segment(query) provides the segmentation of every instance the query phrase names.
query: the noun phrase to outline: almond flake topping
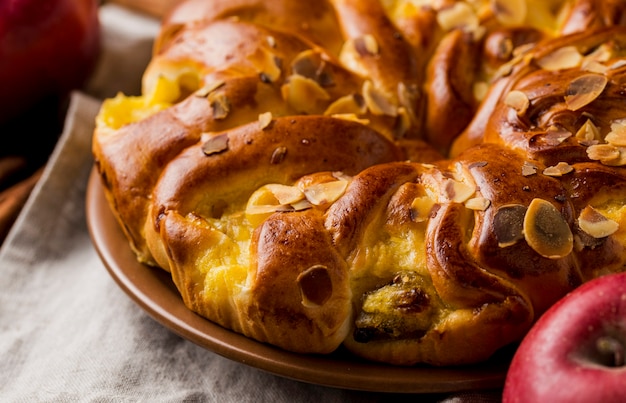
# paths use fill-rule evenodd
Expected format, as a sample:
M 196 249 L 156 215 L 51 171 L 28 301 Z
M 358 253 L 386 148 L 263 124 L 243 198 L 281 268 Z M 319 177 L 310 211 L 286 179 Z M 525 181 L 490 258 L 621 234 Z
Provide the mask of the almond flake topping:
M 559 162 L 557 165 L 551 166 L 544 169 L 543 174 L 549 176 L 555 177 L 559 177 L 565 174 L 569 173 L 573 171 L 573 167 L 565 162 Z
M 527 95 L 523 92 L 518 90 L 513 90 L 507 94 L 505 100 L 505 104 L 510 107 L 514 109 L 520 116 L 524 114 L 527 110 L 530 105 L 530 102 Z
M 455 2 L 453 6 L 441 9 L 437 14 L 437 22 L 444 31 L 450 31 L 454 29 L 464 29 L 465 31 L 472 32 L 476 30 L 479 26 L 479 21 L 477 16 L 471 6 L 464 2 Z
M 229 139 L 227 134 L 222 134 L 216 135 L 210 137 L 202 146 L 202 150 L 205 155 L 209 156 L 214 154 L 218 154 L 228 150 Z
M 448 179 L 445 184 L 445 194 L 448 200 L 457 203 L 462 203 L 466 201 L 476 192 L 476 188 L 463 182 L 451 179 Z
M 214 92 L 209 93 L 207 99 L 212 109 L 213 113 L 213 118 L 217 120 L 222 120 L 226 118 L 229 114 L 231 105 L 229 100 L 223 92 Z
M 194 94 L 195 96 L 202 97 L 206 97 L 211 93 L 217 89 L 225 85 L 225 81 L 216 81 L 214 82 L 206 83 L 203 87 L 197 90 Z
M 412 221 L 418 223 L 427 221 L 430 217 L 431 212 L 436 202 L 431 198 L 427 196 L 422 196 L 414 199 L 410 207 L 410 214 Z
M 259 121 L 259 126 L 261 130 L 263 130 L 268 127 L 271 123 L 273 118 L 272 113 L 268 111 L 260 114 L 258 119 Z
M 526 177 L 526 176 L 530 176 L 536 174 L 538 169 L 539 168 L 535 165 L 527 161 L 525 161 L 522 167 L 522 175 Z
M 551 203 L 542 199 L 534 198 L 530 204 L 524 217 L 523 229 L 524 237 L 530 247 L 542 256 L 551 259 L 556 259 L 564 257 L 570 254 L 573 249 L 573 235 L 569 226 L 564 218 L 557 208 Z
M 611 124 L 611 130 L 605 137 L 605 141 L 613 146 L 622 147 L 626 146 L 626 119 L 616 119 Z
M 588 157 L 592 160 L 597 160 L 606 165 L 619 165 L 620 155 L 621 155 L 620 150 L 616 147 L 609 144 L 598 144 L 589 146 L 586 150 Z
M 383 115 L 395 117 L 398 113 L 398 108 L 382 90 L 375 87 L 373 83 L 369 80 L 367 80 L 363 83 L 362 90 L 362 94 L 368 109 L 375 115 Z
M 491 202 L 487 199 L 483 197 L 474 197 L 476 198 L 472 198 L 468 199 L 465 203 L 465 207 L 466 207 L 472 210 L 480 211 L 484 211 L 490 206 Z
M 309 186 L 304 189 L 303 192 L 309 202 L 310 202 L 314 205 L 318 206 L 335 202 L 338 199 L 344 194 L 348 184 L 348 181 L 342 180 L 336 180 L 338 181 L 325 182 Z
M 596 125 L 590 120 L 592 119 L 588 119 L 581 127 L 578 131 L 575 136 L 579 141 L 588 142 L 596 141 L 600 139 L 600 132 Z
M 493 219 L 493 227 L 494 233 L 498 242 L 498 246 L 503 248 L 513 245 L 524 238 L 523 231 L 523 227 L 524 217 L 527 210 L 525 206 L 519 204 L 501 205 L 497 210 Z
M 566 90 L 565 101 L 568 109 L 574 111 L 578 110 L 594 101 L 604 90 L 608 82 L 608 78 L 604 75 L 589 73 L 581 76 L 572 81 Z
M 318 110 L 318 102 L 324 102 L 330 100 L 330 95 L 314 80 L 297 74 L 289 76 L 287 83 L 282 86 L 281 90 L 283 98 L 293 108 L 300 113 L 315 114 Z
M 350 94 L 341 97 L 336 100 L 330 104 L 324 113 L 325 115 L 348 114 L 353 114 L 357 115 L 366 113 L 367 109 L 365 102 L 363 98 L 360 94 Z
M 594 208 L 591 206 L 586 206 L 581 212 L 578 218 L 578 225 L 583 231 L 594 238 L 603 238 L 609 236 L 614 233 L 619 229 L 619 224 L 616 222 L 607 218 Z
M 550 71 L 556 71 L 580 66 L 582 62 L 583 57 L 575 46 L 566 46 L 556 50 L 550 54 L 544 56 L 536 62 L 542 69 Z

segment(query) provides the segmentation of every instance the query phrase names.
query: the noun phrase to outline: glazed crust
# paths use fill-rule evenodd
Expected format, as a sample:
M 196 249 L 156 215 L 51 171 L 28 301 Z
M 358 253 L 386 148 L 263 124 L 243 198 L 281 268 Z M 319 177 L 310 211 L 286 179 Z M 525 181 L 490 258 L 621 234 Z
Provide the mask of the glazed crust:
M 408 3 L 335 0 L 320 3 L 254 0 L 206 1 L 187 0 L 165 18 L 143 81 L 143 95 L 137 99 L 121 95 L 104 103 L 93 139 L 93 152 L 109 204 L 139 261 L 168 270 L 187 307 L 210 320 L 249 337 L 295 352 L 329 354 L 341 346 L 362 358 L 398 365 L 459 365 L 485 361 L 502 347 L 519 341 L 541 314 L 565 294 L 592 278 L 626 269 L 626 101 L 622 92 L 626 82 L 624 3 L 589 0 L 544 2 L 520 21 L 487 2 L 442 1 L 419 9 Z

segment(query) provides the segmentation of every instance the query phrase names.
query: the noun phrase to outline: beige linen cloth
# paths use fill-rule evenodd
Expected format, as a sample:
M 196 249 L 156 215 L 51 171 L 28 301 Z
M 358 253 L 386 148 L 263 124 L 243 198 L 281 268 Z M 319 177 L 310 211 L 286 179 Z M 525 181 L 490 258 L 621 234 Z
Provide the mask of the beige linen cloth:
M 89 94 L 77 93 L 73 95 L 64 130 L 40 180 L 0 251 L 0 402 L 306 402 L 397 401 L 473 401 L 498 400 L 499 394 L 459 394 L 455 396 L 394 395 L 335 389 L 287 379 L 219 356 L 178 336 L 152 319 L 121 290 L 109 275 L 93 246 L 88 233 L 85 212 L 85 191 L 92 164 L 91 137 L 101 98 L 118 92 L 137 93 L 141 73 L 150 55 L 151 43 L 158 24 L 146 17 L 115 6 L 101 8 L 105 50 L 100 65 L 89 88 Z

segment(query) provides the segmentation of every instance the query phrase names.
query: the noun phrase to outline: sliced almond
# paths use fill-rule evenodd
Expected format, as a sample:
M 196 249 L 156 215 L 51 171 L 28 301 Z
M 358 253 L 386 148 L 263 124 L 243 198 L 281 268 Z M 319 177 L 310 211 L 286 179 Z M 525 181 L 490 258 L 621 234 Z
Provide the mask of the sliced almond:
M 389 96 L 380 89 L 376 88 L 370 80 L 366 80 L 363 84 L 362 89 L 362 94 L 366 105 L 370 112 L 375 115 L 397 116 L 398 112 L 397 106 L 391 101 Z
M 603 75 L 593 73 L 589 73 L 581 76 L 572 81 L 566 90 L 565 101 L 568 109 L 574 111 L 578 110 L 594 101 L 604 90 L 608 82 L 608 78 Z
M 365 102 L 363 98 L 360 94 L 350 94 L 339 98 L 332 103 L 328 107 L 323 114 L 327 115 L 346 114 L 351 114 L 358 115 L 366 113 L 367 109 Z
M 531 202 L 525 214 L 523 227 L 524 237 L 530 247 L 542 256 L 551 259 L 555 259 L 562 258 L 570 254 L 573 249 L 573 235 L 569 226 L 560 212 L 553 204 L 543 199 L 535 198 Z
M 338 199 L 344 194 L 348 184 L 348 181 L 342 180 L 334 181 L 315 184 L 307 187 L 303 191 L 303 192 L 307 200 L 313 204 L 318 206 L 335 202 Z
M 555 177 L 559 177 L 564 175 L 573 171 L 574 168 L 572 166 L 565 162 L 559 162 L 557 165 L 551 166 L 543 170 L 543 174 L 549 176 Z
M 562 130 L 558 128 L 551 127 L 543 134 L 542 139 L 546 145 L 553 146 L 557 146 L 563 143 L 569 138 L 573 136 L 573 134 L 566 130 Z
M 229 114 L 231 105 L 229 100 L 223 92 L 217 92 L 213 91 L 206 97 L 212 109 L 213 114 L 213 118 L 217 120 L 222 120 L 226 118 Z
M 566 46 L 556 50 L 553 52 L 537 60 L 537 63 L 542 69 L 550 71 L 555 71 L 578 67 L 582 64 L 583 57 L 575 46 Z
M 450 31 L 454 29 L 462 29 L 468 31 L 474 31 L 479 25 L 478 17 L 471 6 L 465 2 L 456 2 L 450 7 L 441 9 L 437 14 L 437 21 L 440 27 L 445 31 Z
M 276 82 L 280 77 L 282 72 L 280 66 L 282 61 L 273 52 L 264 47 L 259 47 L 254 54 L 252 54 L 249 58 L 255 69 L 257 70 L 262 81 L 267 82 Z
M 419 223 L 427 221 L 430 217 L 430 215 L 435 204 L 435 201 L 431 198 L 427 196 L 422 196 L 414 199 L 410 207 L 410 214 L 412 221 Z
M 475 197 L 468 199 L 465 203 L 465 207 L 466 207 L 472 210 L 480 211 L 484 211 L 490 206 L 491 202 L 487 199 L 483 197 Z
M 592 160 L 597 160 L 607 165 L 611 165 L 619 161 L 620 157 L 620 150 L 616 147 L 609 144 L 598 144 L 589 146 L 586 150 L 588 157 Z
M 288 78 L 288 82 L 281 87 L 282 94 L 287 103 L 298 112 L 302 113 L 315 114 L 318 110 L 318 102 L 330 100 L 330 95 L 315 81 L 300 75 L 292 75 Z
M 533 175 L 537 173 L 538 167 L 535 165 L 527 161 L 526 160 L 522 166 L 522 175 L 525 176 L 529 176 Z
M 360 37 L 354 39 L 354 45 L 355 49 L 359 55 L 364 56 L 374 56 L 379 54 L 380 49 L 377 41 L 374 36 L 370 34 L 367 34 Z
M 451 179 L 448 179 L 445 183 L 445 195 L 447 198 L 449 200 L 456 203 L 463 203 L 469 199 L 476 191 L 476 187 L 463 182 Z
M 273 118 L 272 114 L 270 111 L 259 114 L 259 119 L 258 117 L 259 125 L 260 129 L 263 130 L 268 127 L 271 123 Z
M 229 139 L 227 134 L 221 134 L 219 135 L 214 135 L 210 137 L 203 143 L 202 148 L 203 153 L 208 156 L 221 153 L 228 150 Z
M 605 137 L 605 141 L 613 146 L 622 147 L 626 146 L 626 119 L 616 119 L 611 124 L 611 130 Z
M 519 116 L 524 115 L 530 105 L 529 97 L 523 92 L 518 90 L 513 90 L 508 93 L 505 99 L 505 104 L 512 108 L 516 111 Z
M 591 119 L 587 119 L 587 120 L 581 127 L 576 134 L 576 138 L 580 140 L 580 141 L 589 142 L 600 139 L 600 132 L 598 128 Z
M 225 85 L 225 82 L 220 80 L 221 81 L 216 81 L 207 83 L 202 87 L 195 92 L 194 95 L 200 97 L 206 97 L 211 93 L 217 89 L 220 88 Z
M 611 235 L 619 229 L 619 223 L 609 219 L 603 215 L 597 210 L 591 206 L 586 206 L 581 212 L 578 218 L 578 225 L 583 231 L 594 238 L 603 238 Z
M 496 211 L 493 222 L 493 229 L 499 247 L 508 247 L 513 245 L 524 238 L 523 231 L 523 227 L 524 217 L 527 210 L 526 206 L 518 204 L 502 205 Z
M 297 202 L 301 200 L 305 197 L 302 191 L 298 188 L 293 186 L 289 186 L 280 184 L 269 184 L 264 187 L 275 197 L 279 204 L 283 205 L 292 204 Z

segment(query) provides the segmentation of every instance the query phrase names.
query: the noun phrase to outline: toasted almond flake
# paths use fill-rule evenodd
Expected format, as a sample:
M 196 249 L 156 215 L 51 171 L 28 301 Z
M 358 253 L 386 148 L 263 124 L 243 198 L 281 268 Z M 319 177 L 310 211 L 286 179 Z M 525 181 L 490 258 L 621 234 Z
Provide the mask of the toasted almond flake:
M 270 163 L 273 164 L 278 164 L 282 162 L 286 156 L 287 152 L 287 148 L 283 146 L 280 146 L 273 150 L 271 157 L 270 158 Z
M 611 48 L 607 43 L 603 43 L 591 52 L 585 56 L 585 61 L 593 61 L 597 62 L 602 63 L 609 61 L 613 56 L 613 52 Z
M 611 130 L 605 137 L 605 141 L 610 144 L 614 146 L 620 147 L 626 146 L 626 119 L 618 119 L 611 122 Z
M 341 171 L 334 171 L 333 173 L 332 171 L 332 176 L 337 179 L 349 182 L 352 180 L 352 176 L 348 175 Z
M 329 115 L 334 118 L 339 119 L 356 122 L 366 126 L 370 124 L 370 120 L 365 118 L 359 118 L 357 115 L 349 113 L 345 113 L 341 114 L 337 114 Z
M 272 113 L 268 111 L 268 112 L 261 113 L 258 118 L 259 124 L 259 128 L 262 130 L 266 129 L 271 123 L 273 118 Z
M 476 191 L 476 188 L 463 182 L 451 179 L 448 179 L 445 184 L 445 195 L 447 198 L 449 200 L 456 203 L 463 203 L 469 199 Z
M 566 46 L 556 50 L 553 52 L 537 60 L 537 63 L 542 69 L 550 71 L 555 71 L 577 67 L 581 65 L 583 57 L 575 46 Z
M 356 49 L 355 44 L 353 39 L 349 39 L 344 42 L 339 54 L 339 60 L 342 66 L 362 77 L 366 77 L 368 74 L 368 70 L 364 63 L 363 64 L 363 59 Z
M 538 169 L 536 165 L 531 163 L 527 161 L 526 160 L 522 166 L 522 175 L 526 177 L 526 176 L 530 176 L 536 174 Z
M 512 108 L 516 111 L 518 115 L 523 115 L 527 110 L 530 105 L 530 102 L 527 95 L 523 92 L 518 90 L 513 90 L 508 93 L 505 99 L 505 104 Z
M 557 208 L 551 203 L 542 199 L 536 198 L 531 201 L 524 217 L 523 231 L 525 240 L 531 248 L 544 257 L 551 259 L 557 259 L 562 258 L 570 254 L 573 249 L 573 235 L 569 226 L 564 218 Z
M 498 21 L 505 26 L 509 26 L 520 25 L 525 21 L 527 13 L 527 4 L 525 0 L 491 0 L 491 7 Z
M 213 118 L 217 120 L 221 120 L 225 119 L 228 115 L 230 111 L 230 101 L 223 92 L 217 92 L 213 91 L 208 95 L 207 99 L 212 109 L 213 114 Z
M 483 81 L 478 81 L 480 82 L 476 82 L 473 86 L 473 91 L 474 99 L 478 101 L 482 101 L 486 96 L 489 90 L 489 84 Z
M 367 109 L 363 97 L 359 94 L 350 94 L 339 98 L 332 103 L 327 108 L 324 113 L 326 115 L 349 114 L 357 115 L 366 113 Z
M 551 146 L 557 146 L 563 143 L 569 138 L 573 136 L 571 132 L 554 127 L 550 127 L 541 137 L 545 144 Z
M 367 107 L 373 115 L 397 116 L 398 112 L 398 108 L 383 91 L 375 87 L 373 83 L 369 80 L 367 80 L 363 83 L 362 90 L 363 98 Z
M 585 59 L 582 64 L 581 66 L 581 70 L 593 73 L 602 74 L 606 74 L 609 69 L 607 66 L 597 61 L 593 60 L 587 60 Z
M 264 47 L 259 47 L 254 54 L 252 54 L 249 58 L 254 67 L 259 73 L 259 75 L 264 82 L 275 82 L 281 77 L 281 59 L 276 56 L 273 52 Z
M 297 202 L 301 200 L 305 197 L 302 191 L 296 187 L 292 186 L 285 185 L 279 184 L 269 184 L 265 185 L 268 191 L 271 192 L 278 202 L 279 204 L 284 205 L 292 204 Z
M 208 156 L 221 153 L 228 150 L 229 139 L 227 134 L 221 134 L 217 135 L 211 136 L 208 140 L 203 143 L 202 148 L 203 153 Z
M 565 162 L 559 162 L 557 165 L 551 166 L 543 170 L 543 174 L 548 176 L 559 177 L 565 174 L 569 173 L 573 171 L 573 167 Z
M 474 197 L 476 198 L 471 198 L 466 201 L 464 206 L 470 209 L 478 211 L 484 211 L 490 206 L 491 202 L 487 199 L 483 197 Z
M 277 45 L 275 37 L 269 35 L 266 37 L 266 41 L 268 45 L 272 48 L 276 48 Z
M 626 66 L 626 59 L 622 59 L 620 60 L 619 60 L 610 65 L 610 69 L 613 70 L 615 70 L 623 67 Z
M 513 245 L 524 238 L 523 231 L 523 227 L 524 217 L 527 210 L 526 206 L 518 204 L 501 205 L 497 210 L 493 219 L 493 230 L 499 247 L 508 247 Z
M 437 14 L 437 21 L 440 27 L 445 31 L 450 31 L 454 29 L 463 29 L 467 31 L 474 31 L 479 25 L 479 21 L 477 16 L 471 6 L 464 2 L 455 2 L 453 6 L 441 9 Z
M 302 113 L 315 114 L 318 110 L 318 102 L 324 102 L 330 100 L 330 95 L 315 81 L 300 75 L 291 75 L 286 83 L 281 88 L 283 97 L 290 106 L 298 112 Z
M 589 146 L 586 150 L 588 157 L 592 160 L 598 160 L 605 164 L 610 165 L 610 163 L 617 161 L 620 157 L 620 152 L 618 148 L 609 144 L 599 144 L 595 145 Z
M 581 127 L 576 134 L 576 138 L 582 141 L 588 142 L 600 139 L 600 134 L 599 130 L 596 126 L 591 119 L 587 119 L 587 120 Z
M 225 85 L 225 81 L 216 81 L 214 82 L 206 83 L 203 87 L 197 90 L 194 94 L 195 96 L 202 97 L 206 97 L 211 93 L 217 89 L 220 88 Z
M 302 305 L 307 308 L 312 309 L 318 308 L 322 306 L 331 298 L 333 291 L 333 286 L 331 276 L 327 267 L 323 265 L 315 265 L 306 269 L 297 276 L 296 281 L 300 289 Z
M 565 101 L 568 108 L 570 110 L 576 111 L 594 101 L 604 90 L 608 82 L 608 78 L 604 75 L 589 73 L 581 76 L 573 80 L 567 88 L 565 96 Z
M 578 225 L 583 231 L 594 238 L 603 238 L 611 235 L 619 229 L 619 224 L 615 221 L 609 219 L 603 215 L 597 210 L 591 206 L 586 206 L 581 212 L 578 218 Z
M 325 182 L 316 184 L 309 186 L 303 190 L 306 199 L 314 205 L 319 206 L 321 205 L 335 202 L 340 197 L 344 194 L 349 182 L 342 180 L 337 181 Z
M 292 74 L 299 75 L 310 79 L 318 83 L 323 88 L 330 87 L 335 84 L 332 71 L 329 64 L 325 61 L 319 51 L 308 49 L 298 54 L 293 60 L 291 64 Z
M 290 205 L 294 210 L 295 211 L 301 211 L 306 210 L 312 208 L 312 205 L 308 200 L 304 199 L 297 202 L 290 204 Z
M 393 130 L 394 134 L 394 138 L 398 139 L 403 137 L 407 133 L 410 128 L 412 124 L 412 119 L 405 107 L 399 107 L 398 110 L 398 115 L 397 115 Z
M 379 46 L 377 41 L 374 36 L 370 34 L 367 34 L 360 37 L 354 39 L 354 45 L 355 49 L 359 55 L 364 56 L 373 56 L 378 55 L 379 51 Z
M 410 207 L 410 214 L 412 221 L 419 223 L 427 221 L 430 217 L 430 215 L 435 204 L 435 201 L 431 198 L 427 196 L 422 196 L 414 199 Z

